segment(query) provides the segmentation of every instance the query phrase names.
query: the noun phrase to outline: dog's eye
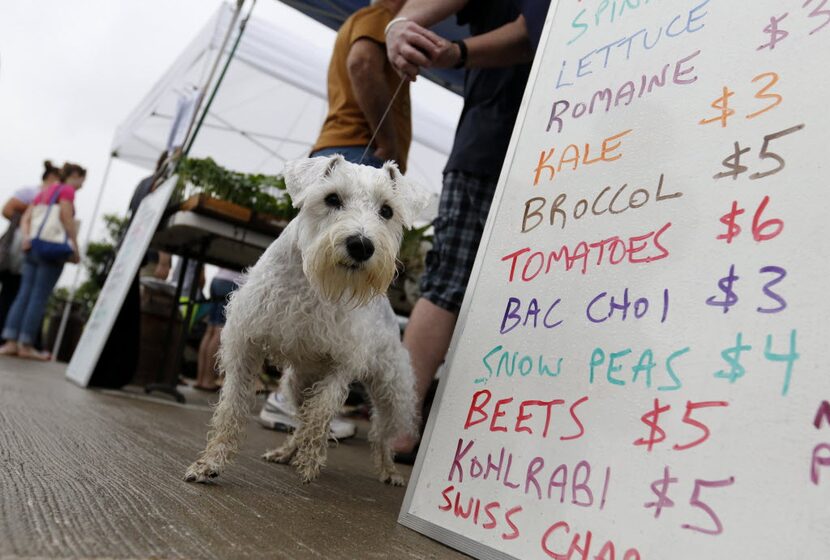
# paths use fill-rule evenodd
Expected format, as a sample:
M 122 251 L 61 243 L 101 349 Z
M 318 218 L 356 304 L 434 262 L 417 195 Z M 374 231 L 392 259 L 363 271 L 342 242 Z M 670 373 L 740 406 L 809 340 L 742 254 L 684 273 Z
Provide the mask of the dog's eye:
M 335 193 L 331 193 L 325 197 L 324 201 L 327 206 L 333 208 L 340 209 L 343 205 L 339 195 Z
M 385 204 L 380 207 L 379 215 L 385 220 L 388 220 L 392 218 L 394 214 L 393 209 L 389 205 Z

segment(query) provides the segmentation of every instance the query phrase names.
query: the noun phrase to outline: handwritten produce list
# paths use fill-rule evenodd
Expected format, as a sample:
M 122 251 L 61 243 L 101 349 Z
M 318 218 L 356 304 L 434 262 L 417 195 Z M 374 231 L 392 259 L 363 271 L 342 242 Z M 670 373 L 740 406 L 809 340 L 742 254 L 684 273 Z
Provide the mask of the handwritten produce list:
M 817 0 L 562 0 L 554 3 L 501 180 L 457 331 L 439 404 L 433 415 L 400 520 L 476 556 L 579 560 L 830 559 L 830 381 L 827 286 L 830 281 L 830 164 L 830 1 Z

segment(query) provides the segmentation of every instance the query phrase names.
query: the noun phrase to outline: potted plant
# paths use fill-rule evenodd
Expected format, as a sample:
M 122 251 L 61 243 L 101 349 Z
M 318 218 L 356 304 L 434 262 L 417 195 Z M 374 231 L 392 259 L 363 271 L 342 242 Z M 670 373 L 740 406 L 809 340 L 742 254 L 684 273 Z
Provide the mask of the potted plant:
M 186 158 L 180 162 L 177 171 L 179 183 L 178 187 L 189 194 L 181 205 L 181 209 L 212 215 L 240 223 L 248 227 L 277 235 L 296 214 L 285 188 L 284 179 L 280 176 L 240 173 L 226 169 L 218 164 L 211 158 Z

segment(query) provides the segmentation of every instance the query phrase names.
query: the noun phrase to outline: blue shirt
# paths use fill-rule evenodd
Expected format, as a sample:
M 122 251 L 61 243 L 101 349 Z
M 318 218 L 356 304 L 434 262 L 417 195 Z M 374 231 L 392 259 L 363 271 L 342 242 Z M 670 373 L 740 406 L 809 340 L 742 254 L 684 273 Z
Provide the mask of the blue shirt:
M 464 87 L 464 106 L 460 117 L 452 150 L 444 172 L 459 171 L 480 177 L 496 179 L 500 173 L 529 74 L 530 64 L 498 68 L 471 68 L 466 71 Z M 472 36 L 483 34 L 516 20 L 520 14 L 517 5 L 513 1 L 497 0 L 470 0 L 457 15 L 458 23 L 462 25 L 469 24 Z
M 464 96 L 464 106 L 456 132 L 453 148 L 444 171 L 461 171 L 481 177 L 496 178 L 500 172 L 530 71 L 530 64 L 522 64 L 503 68 L 469 69 L 465 73 Z M 470 0 L 456 16 L 460 25 L 469 24 L 472 36 L 483 34 L 516 20 L 520 15 L 524 15 L 528 32 L 533 48 L 537 48 L 551 0 Z
M 528 33 L 534 50 L 538 48 L 539 43 L 550 4 L 550 0 L 516 0 L 525 19 Z

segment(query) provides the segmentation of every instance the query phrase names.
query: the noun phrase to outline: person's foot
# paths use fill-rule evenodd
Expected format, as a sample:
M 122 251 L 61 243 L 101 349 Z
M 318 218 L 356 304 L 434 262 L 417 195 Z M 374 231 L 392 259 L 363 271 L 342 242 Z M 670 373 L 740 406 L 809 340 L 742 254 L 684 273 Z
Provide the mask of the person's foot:
M 299 424 L 293 404 L 279 392 L 275 391 L 269 394 L 259 416 L 260 421 L 266 428 L 289 432 L 292 432 Z M 356 432 L 355 424 L 336 416 L 331 422 L 329 428 L 329 438 L 337 440 L 352 438 Z
M 30 346 L 20 345 L 18 349 L 17 354 L 20 358 L 28 359 L 38 361 L 49 361 L 51 355 L 47 352 L 41 352 Z
M 1 346 L 0 347 L 0 356 L 17 356 L 19 349 L 17 342 L 8 341 Z

